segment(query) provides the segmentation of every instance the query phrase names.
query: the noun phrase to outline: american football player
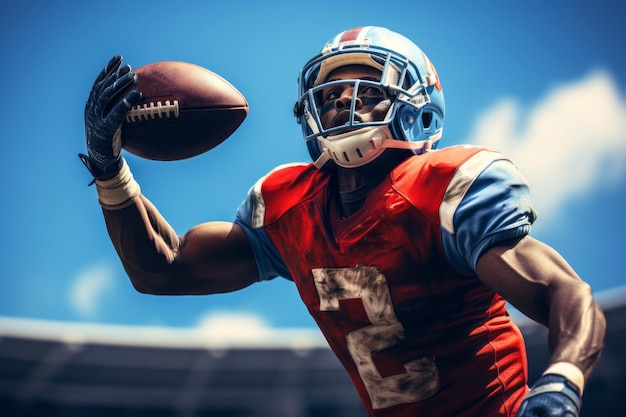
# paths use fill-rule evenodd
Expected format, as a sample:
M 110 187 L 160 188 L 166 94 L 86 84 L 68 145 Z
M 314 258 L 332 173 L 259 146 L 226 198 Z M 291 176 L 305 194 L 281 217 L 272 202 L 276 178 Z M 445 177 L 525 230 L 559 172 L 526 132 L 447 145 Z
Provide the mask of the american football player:
M 442 135 L 445 109 L 441 82 L 435 68 L 421 49 L 405 37 L 382 27 L 359 27 L 337 34 L 301 69 L 295 113 L 313 162 L 278 166 L 253 185 L 232 222 L 206 222 L 179 236 L 142 193 L 119 149 L 119 130 L 126 111 L 140 100 L 133 71 L 118 56 L 112 59 L 96 80 L 85 110 L 87 154 L 80 157 L 93 175 L 111 240 L 136 290 L 151 294 L 209 294 L 238 290 L 261 280 L 290 279 L 353 382 L 369 415 L 378 417 L 419 416 L 579 416 L 584 385 L 601 354 L 606 323 L 589 287 L 554 249 L 528 235 L 536 217 L 525 178 L 507 157 L 493 150 L 470 146 L 436 147 Z M 507 301 L 533 320 L 548 326 L 551 357 L 542 377 L 529 389 L 523 337 L 507 313 Z

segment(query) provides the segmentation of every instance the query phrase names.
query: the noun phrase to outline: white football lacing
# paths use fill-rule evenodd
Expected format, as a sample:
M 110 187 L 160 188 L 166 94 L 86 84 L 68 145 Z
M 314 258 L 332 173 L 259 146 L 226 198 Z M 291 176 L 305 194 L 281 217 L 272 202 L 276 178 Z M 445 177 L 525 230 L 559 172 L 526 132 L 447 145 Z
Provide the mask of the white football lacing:
M 135 106 L 130 109 L 126 117 L 126 121 L 129 123 L 136 122 L 144 120 L 160 118 L 164 117 L 169 118 L 173 115 L 175 118 L 179 117 L 179 105 L 178 100 L 171 101 L 167 99 L 164 103 L 160 101 L 156 102 L 151 102 L 144 104 Z

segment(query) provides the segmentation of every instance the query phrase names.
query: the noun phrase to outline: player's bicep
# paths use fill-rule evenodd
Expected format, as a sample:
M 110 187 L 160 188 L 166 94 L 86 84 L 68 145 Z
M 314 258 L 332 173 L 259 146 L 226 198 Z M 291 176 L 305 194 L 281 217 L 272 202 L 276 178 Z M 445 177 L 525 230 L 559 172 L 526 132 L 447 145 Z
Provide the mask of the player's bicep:
M 194 227 L 181 237 L 180 244 L 175 255 L 174 267 L 176 271 L 177 278 L 176 290 L 186 293 L 200 294 L 228 292 L 243 288 L 257 281 L 258 277 L 255 259 L 248 239 L 242 228 L 237 224 L 226 222 L 208 222 Z
M 477 265 L 477 274 L 480 280 L 502 296 L 514 306 L 533 320 L 548 325 L 550 299 L 557 290 L 565 289 L 568 296 L 574 296 L 575 291 L 587 286 L 564 259 L 551 247 L 529 236 L 501 243 L 490 248 L 479 258 Z

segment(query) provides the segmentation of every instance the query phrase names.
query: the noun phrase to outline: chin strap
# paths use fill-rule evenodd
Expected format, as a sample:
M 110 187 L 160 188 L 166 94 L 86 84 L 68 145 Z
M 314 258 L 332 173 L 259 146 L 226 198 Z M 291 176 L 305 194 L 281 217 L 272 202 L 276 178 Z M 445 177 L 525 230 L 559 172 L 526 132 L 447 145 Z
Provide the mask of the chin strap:
M 431 150 L 441 137 L 441 133 L 439 133 L 426 140 L 420 141 L 408 141 L 392 139 L 382 139 L 376 147 L 376 141 L 372 140 L 370 142 L 372 148 L 380 154 L 385 149 L 402 149 L 414 151 L 418 155 Z M 331 151 L 327 148 L 324 148 L 321 154 L 314 163 L 315 168 L 321 169 L 328 161 L 332 160 L 339 165 L 348 168 L 353 168 L 365 165 L 375 158 L 367 159 L 362 163 L 357 165 L 345 165 L 338 161 L 331 155 Z

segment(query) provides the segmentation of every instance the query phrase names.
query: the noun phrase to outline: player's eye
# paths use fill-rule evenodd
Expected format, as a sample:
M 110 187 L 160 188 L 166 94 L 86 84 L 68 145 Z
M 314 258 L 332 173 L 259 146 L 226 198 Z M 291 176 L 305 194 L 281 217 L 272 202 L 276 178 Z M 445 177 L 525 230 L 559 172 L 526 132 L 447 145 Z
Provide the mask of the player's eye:
M 367 86 L 361 86 L 359 89 L 359 94 L 358 92 L 359 97 L 378 98 L 382 99 L 386 97 L 384 90 L 378 87 L 370 86 L 365 85 Z
M 335 101 L 336 100 L 341 96 L 342 92 L 340 88 L 328 88 L 330 89 L 325 89 L 322 93 L 322 103 L 324 104 Z

